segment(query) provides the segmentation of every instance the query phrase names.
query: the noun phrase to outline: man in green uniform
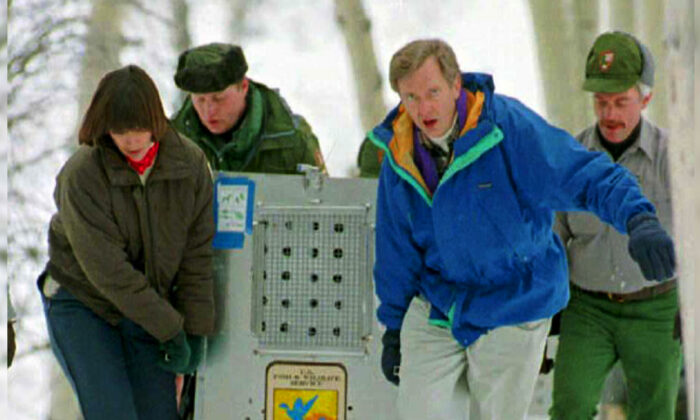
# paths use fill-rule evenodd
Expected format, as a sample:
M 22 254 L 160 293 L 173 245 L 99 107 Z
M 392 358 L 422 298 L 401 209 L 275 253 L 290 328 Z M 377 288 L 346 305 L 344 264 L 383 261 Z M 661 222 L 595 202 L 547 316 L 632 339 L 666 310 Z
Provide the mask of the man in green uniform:
M 628 238 L 589 215 L 579 212 L 557 213 L 556 227 L 567 253 L 570 279 L 571 299 L 562 313 L 560 334 L 554 369 L 552 419 L 593 419 L 597 413 L 597 405 L 608 374 L 616 362 L 620 361 L 625 375 L 628 394 L 627 419 L 641 419 L 674 419 L 680 379 L 681 361 L 681 344 L 676 327 L 676 317 L 679 311 L 677 281 L 676 277 L 664 278 L 661 282 L 647 280 L 627 251 Z M 654 79 L 654 63 L 650 51 L 629 33 L 607 32 L 597 38 L 588 55 L 583 89 L 592 93 L 596 121 L 576 137 L 587 149 L 607 153 L 612 160 L 628 169 L 637 179 L 644 193 L 655 206 L 657 219 L 668 232 L 673 231 L 668 150 L 668 133 L 641 114 L 652 98 Z
M 220 43 L 211 43 L 186 50 L 180 55 L 174 79 L 177 86 L 189 94 L 179 110 L 171 119 L 175 129 L 195 142 L 204 152 L 213 170 L 261 173 L 298 174 L 298 164 L 314 165 L 326 174 L 326 169 L 318 141 L 307 121 L 301 116 L 293 113 L 286 102 L 277 91 L 246 77 L 248 66 L 242 50 L 239 46 Z M 182 418 L 192 418 L 195 379 L 188 376 L 185 381 L 179 410 Z
M 301 163 L 313 165 L 325 172 L 325 166 L 318 142 L 309 125 L 303 117 L 292 112 L 286 102 L 276 90 L 249 79 L 245 76 L 248 68 L 242 49 L 238 46 L 220 43 L 213 43 L 186 50 L 180 55 L 174 80 L 179 88 L 190 94 L 172 120 L 174 127 L 181 133 L 193 140 L 205 152 L 213 170 L 291 174 L 297 173 L 297 165 Z

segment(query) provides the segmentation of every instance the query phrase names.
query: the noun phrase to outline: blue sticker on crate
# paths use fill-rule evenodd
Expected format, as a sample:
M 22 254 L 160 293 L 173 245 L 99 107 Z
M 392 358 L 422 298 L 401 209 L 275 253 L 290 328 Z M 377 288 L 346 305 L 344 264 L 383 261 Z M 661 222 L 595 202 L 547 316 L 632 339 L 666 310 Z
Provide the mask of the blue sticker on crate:
M 255 188 L 254 181 L 244 177 L 218 177 L 215 182 L 214 189 L 214 211 L 216 230 L 213 242 L 214 249 L 238 249 L 243 248 L 246 234 L 252 234 Z

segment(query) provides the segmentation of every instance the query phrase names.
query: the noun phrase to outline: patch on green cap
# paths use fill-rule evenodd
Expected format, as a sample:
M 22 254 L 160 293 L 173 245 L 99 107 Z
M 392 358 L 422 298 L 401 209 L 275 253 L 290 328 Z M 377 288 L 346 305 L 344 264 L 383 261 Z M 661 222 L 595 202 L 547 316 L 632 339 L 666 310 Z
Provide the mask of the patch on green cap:
M 242 49 L 238 46 L 220 43 L 211 43 L 187 50 L 180 55 L 176 73 L 174 77 L 175 83 L 179 88 L 192 93 L 200 93 L 217 92 L 223 90 L 230 85 L 239 82 L 245 74 L 248 68 Z
M 586 68 L 586 77 L 582 88 L 587 91 L 613 93 L 626 91 L 642 79 L 645 63 L 649 58 L 644 57 L 639 44 L 631 35 L 621 32 L 609 32 L 601 35 L 597 38 L 587 57 Z M 653 63 L 651 84 L 643 80 L 644 84 L 653 85 Z

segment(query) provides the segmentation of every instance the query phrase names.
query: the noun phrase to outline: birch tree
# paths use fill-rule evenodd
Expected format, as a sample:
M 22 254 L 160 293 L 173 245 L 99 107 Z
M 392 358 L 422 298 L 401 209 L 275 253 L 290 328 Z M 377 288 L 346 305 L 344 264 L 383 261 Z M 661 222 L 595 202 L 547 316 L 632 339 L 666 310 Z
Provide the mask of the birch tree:
M 241 44 L 241 41 L 248 32 L 248 24 L 247 20 L 249 12 L 252 6 L 251 0 L 233 0 L 231 3 L 231 23 L 230 28 L 231 38 L 234 44 Z
M 120 67 L 119 56 L 121 50 L 126 44 L 126 40 L 122 34 L 121 23 L 124 13 L 123 2 L 117 2 L 110 0 L 93 0 L 92 9 L 88 23 L 88 31 L 85 38 L 85 51 L 83 55 L 80 78 L 78 104 L 79 116 L 83 114 L 93 94 L 99 80 L 106 72 L 114 70 Z
M 653 99 L 650 103 L 646 112 L 648 117 L 658 125 L 662 127 L 668 127 L 669 122 L 668 115 L 668 67 L 664 65 L 667 61 L 668 49 L 664 30 L 665 2 L 661 0 L 641 2 L 641 22 L 638 26 L 639 30 L 639 38 L 650 50 L 654 57 L 656 65 L 654 94 Z
M 171 30 L 174 49 L 177 55 L 191 47 L 191 35 L 189 29 L 189 6 L 186 0 L 171 0 L 173 11 L 173 24 Z M 177 110 L 186 98 L 186 92 L 178 89 L 178 92 L 175 96 L 173 109 Z M 172 61 L 176 63 L 176 59 Z
M 683 342 L 688 401 L 688 412 L 700 419 L 700 408 L 696 403 L 700 397 L 694 379 L 700 377 L 700 348 L 698 327 L 694 305 L 700 302 L 700 288 L 697 284 L 700 279 L 695 262 L 700 258 L 697 239 L 700 235 L 700 192 L 698 188 L 698 169 L 700 154 L 700 148 L 694 128 L 699 127 L 698 102 L 700 95 L 700 81 L 694 72 L 698 51 L 694 50 L 693 27 L 693 0 L 672 0 L 667 3 L 666 32 L 669 49 L 666 66 L 669 72 L 667 86 L 670 109 L 670 151 L 673 206 L 674 210 L 675 240 L 679 264 L 680 291 L 683 328 Z
M 598 31 L 598 0 L 592 0 L 584 2 L 568 0 L 557 1 L 541 0 L 529 0 L 530 8 L 532 16 L 546 105 L 548 120 L 574 134 L 593 122 L 592 107 L 589 96 L 580 89 L 583 82 L 586 56 Z
M 366 132 L 373 128 L 385 115 L 387 108 L 382 96 L 382 79 L 379 71 L 371 33 L 371 23 L 364 10 L 361 0 L 335 0 L 335 13 L 337 22 L 345 39 L 355 82 L 355 87 L 363 130 Z
M 639 20 L 637 19 L 639 2 L 635 0 L 608 0 L 609 4 L 610 22 L 611 28 L 615 30 L 619 30 L 631 33 L 637 33 L 639 28 L 637 27 Z

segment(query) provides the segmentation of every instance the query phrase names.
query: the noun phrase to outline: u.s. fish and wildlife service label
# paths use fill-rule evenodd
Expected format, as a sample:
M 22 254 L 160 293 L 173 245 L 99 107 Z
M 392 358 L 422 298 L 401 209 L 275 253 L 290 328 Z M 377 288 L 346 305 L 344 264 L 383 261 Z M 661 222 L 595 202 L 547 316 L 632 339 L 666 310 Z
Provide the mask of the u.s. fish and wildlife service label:
M 266 399 L 265 420 L 345 420 L 346 416 L 347 372 L 341 364 L 315 363 L 282 362 L 276 361 L 268 365 L 266 375 Z

